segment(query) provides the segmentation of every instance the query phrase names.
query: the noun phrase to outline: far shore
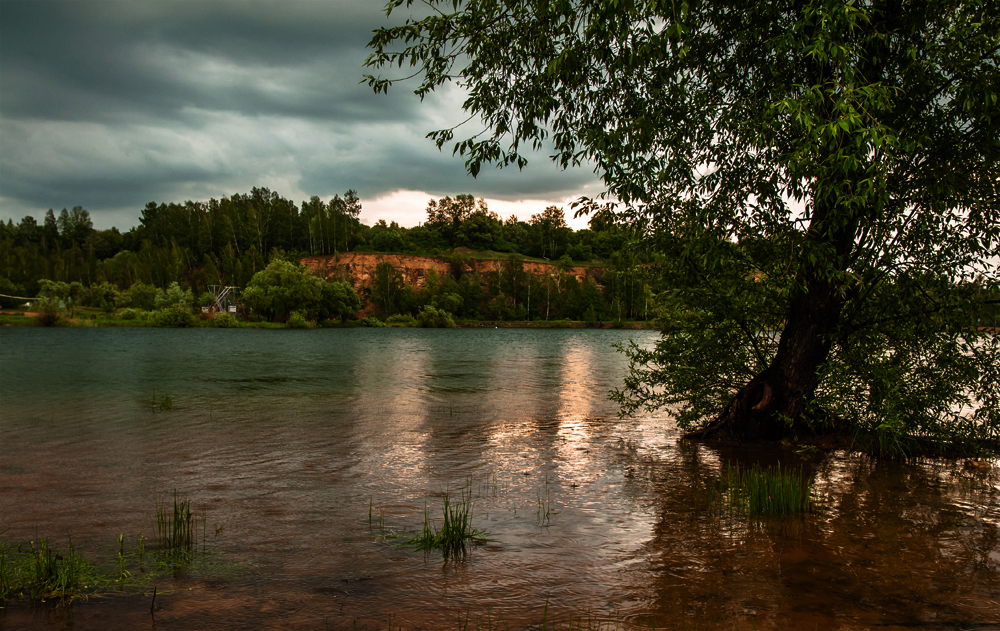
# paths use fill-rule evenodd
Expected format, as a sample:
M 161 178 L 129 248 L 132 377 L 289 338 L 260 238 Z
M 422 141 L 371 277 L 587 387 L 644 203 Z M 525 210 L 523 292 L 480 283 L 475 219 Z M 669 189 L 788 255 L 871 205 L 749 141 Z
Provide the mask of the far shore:
M 652 323 L 644 321 L 624 321 L 592 322 L 564 320 L 503 321 L 491 320 L 456 320 L 457 328 L 518 328 L 631 329 L 635 330 L 656 329 Z M 137 327 L 160 328 L 154 322 L 147 320 L 128 320 L 80 308 L 74 318 L 64 317 L 55 327 Z M 42 313 L 13 310 L 0 310 L 0 326 L 41 326 L 37 319 Z M 280 329 L 288 328 L 286 324 L 264 321 L 241 321 L 235 328 Z M 325 321 L 311 328 L 368 328 L 359 320 L 347 320 L 343 322 Z M 212 318 L 206 318 L 199 315 L 192 315 L 190 328 L 217 328 Z M 386 328 L 420 328 L 409 324 L 386 323 Z

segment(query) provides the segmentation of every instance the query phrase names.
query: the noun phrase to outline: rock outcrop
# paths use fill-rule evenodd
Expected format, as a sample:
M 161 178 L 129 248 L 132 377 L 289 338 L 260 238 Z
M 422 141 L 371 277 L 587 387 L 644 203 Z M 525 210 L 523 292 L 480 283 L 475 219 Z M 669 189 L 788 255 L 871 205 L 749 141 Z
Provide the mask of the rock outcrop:
M 362 287 L 371 285 L 377 264 L 387 262 L 402 274 L 404 281 L 415 290 L 423 287 L 429 271 L 433 270 L 442 278 L 450 275 L 478 273 L 482 276 L 501 269 L 504 259 L 479 259 L 468 257 L 461 258 L 460 269 L 454 269 L 450 258 L 415 256 L 398 254 L 349 252 L 344 254 L 305 257 L 300 260 L 307 268 L 329 280 L 350 280 L 360 296 Z M 600 283 L 604 270 L 600 268 L 580 266 L 574 266 L 567 269 L 567 274 L 573 275 L 581 283 L 589 276 Z M 523 261 L 524 271 L 536 275 L 556 275 L 560 272 L 555 264 L 532 261 Z

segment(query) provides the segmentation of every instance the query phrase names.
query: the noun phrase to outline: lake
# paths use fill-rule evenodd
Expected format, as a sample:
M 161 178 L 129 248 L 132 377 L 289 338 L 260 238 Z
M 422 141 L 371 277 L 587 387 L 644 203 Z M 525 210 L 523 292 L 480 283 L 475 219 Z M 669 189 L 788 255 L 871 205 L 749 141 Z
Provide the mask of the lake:
M 118 534 L 155 536 L 157 500 L 187 496 L 207 531 L 203 541 L 215 569 L 192 568 L 156 582 L 158 611 L 151 615 L 149 594 L 107 594 L 64 608 L 10 603 L 0 614 L 3 629 L 452 629 L 501 620 L 512 629 L 585 617 L 623 625 L 682 629 L 935 629 L 1000 628 L 1000 483 L 997 473 L 969 473 L 949 461 L 877 462 L 858 455 L 801 456 L 790 448 L 737 448 L 682 442 L 667 410 L 620 420 L 606 393 L 621 383 L 628 361 L 611 345 L 631 339 L 647 347 L 657 339 L 652 331 L 493 329 L 183 330 L 124 328 L 4 328 L 0 330 L 0 530 L 15 543 L 43 536 L 64 547 L 67 533 L 89 558 L 109 559 Z M 701 483 L 731 463 L 780 463 L 815 474 L 819 511 L 799 518 L 753 519 L 706 511 Z M 399 545 L 423 527 L 425 510 L 440 523 L 443 497 L 460 498 L 464 492 L 473 501 L 474 526 L 489 533 L 490 542 L 473 547 L 463 561 Z

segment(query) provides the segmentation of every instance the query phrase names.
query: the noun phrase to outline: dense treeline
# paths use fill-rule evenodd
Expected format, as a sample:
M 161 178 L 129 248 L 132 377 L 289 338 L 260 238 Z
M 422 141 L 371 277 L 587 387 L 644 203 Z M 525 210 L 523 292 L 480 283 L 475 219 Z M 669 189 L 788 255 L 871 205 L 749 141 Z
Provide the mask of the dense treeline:
M 255 276 L 276 261 L 295 261 L 304 256 L 356 251 L 456 257 L 456 248 L 496 252 L 508 258 L 499 273 L 431 278 L 420 291 L 404 285 L 397 269 L 381 268 L 373 285 L 362 290 L 364 300 L 374 303 L 381 315 L 413 314 L 432 307 L 464 318 L 621 320 L 647 317 L 650 289 L 648 269 L 651 262 L 629 250 L 629 235 L 605 215 L 597 214 L 590 220 L 590 229 L 575 231 L 567 226 L 562 209 L 552 206 L 524 222 L 513 216 L 503 220 L 482 201 L 466 194 L 429 201 L 426 222 L 410 229 L 380 221 L 370 227 L 359 222 L 361 202 L 353 189 L 326 202 L 315 196 L 299 206 L 267 188 L 254 188 L 248 193 L 201 202 L 147 204 L 140 213 L 139 224 L 126 232 L 94 229 L 89 212 L 81 207 L 47 212 L 41 224 L 30 216 L 0 224 L 0 295 L 68 297 L 77 305 L 153 309 L 156 293 L 175 287 L 190 292 L 194 302 L 212 285 L 250 286 Z M 595 261 L 601 266 L 600 284 L 590 277 L 582 283 L 566 272 L 570 265 Z M 525 273 L 522 256 L 547 259 L 556 264 L 552 274 Z M 288 309 L 267 312 L 272 317 L 287 318 Z
M 353 190 L 326 203 L 315 196 L 300 207 L 266 188 L 255 188 L 249 193 L 201 202 L 158 204 L 151 202 L 140 212 L 139 225 L 122 234 L 117 229 L 95 230 L 88 212 L 80 207 L 56 215 L 50 208 L 41 226 L 29 215 L 19 223 L 0 223 L 0 277 L 21 288 L 28 296 L 37 293 L 40 279 L 82 283 L 89 286 L 104 280 L 125 289 L 138 282 L 163 287 L 174 281 L 201 291 L 211 284 L 244 285 L 274 257 L 302 254 L 324 254 L 347 250 L 358 243 L 360 202 Z

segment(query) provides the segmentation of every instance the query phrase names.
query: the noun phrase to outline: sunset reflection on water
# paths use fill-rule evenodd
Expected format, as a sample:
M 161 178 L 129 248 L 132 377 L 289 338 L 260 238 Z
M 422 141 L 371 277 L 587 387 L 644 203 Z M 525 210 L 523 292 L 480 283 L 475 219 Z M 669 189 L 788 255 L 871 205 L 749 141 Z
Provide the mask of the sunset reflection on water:
M 162 579 L 156 629 L 388 628 L 454 628 L 459 616 L 502 616 L 510 628 L 584 615 L 666 628 L 753 629 L 959 628 L 1000 624 L 1000 552 L 997 529 L 1000 506 L 997 473 L 971 474 L 942 463 L 877 463 L 858 456 L 799 458 L 791 448 L 726 447 L 681 441 L 667 411 L 621 420 L 606 393 L 619 385 L 627 364 L 609 345 L 632 336 L 649 345 L 656 335 L 647 331 L 483 330 L 200 331 L 83 329 L 0 331 L 4 355 L 0 360 L 0 530 L 19 542 L 47 535 L 59 546 L 67 531 L 89 556 L 107 554 L 118 533 L 150 533 L 155 527 L 155 501 L 177 490 L 208 516 L 210 558 L 245 570 L 224 575 L 190 573 Z M 779 522 L 710 513 L 704 508 L 703 481 L 731 464 L 780 462 L 816 474 L 820 512 Z M 0 627 L 13 628 L 133 629 L 151 627 L 148 594 L 76 602 L 70 611 L 37 611 L 15 604 L 0 611 Z M 474 504 L 474 524 L 492 538 L 459 563 L 398 545 L 423 526 L 424 512 L 440 527 L 443 494 L 458 499 L 464 492 Z M 149 409 L 153 385 L 175 401 L 170 412 Z M 384 528 L 373 530 L 368 508 Z M 223 526 L 212 540 L 211 524 Z

